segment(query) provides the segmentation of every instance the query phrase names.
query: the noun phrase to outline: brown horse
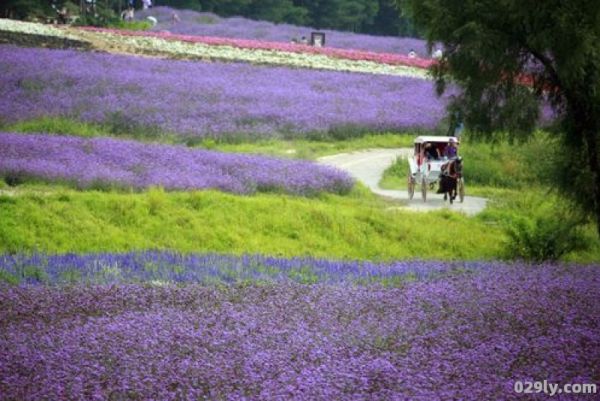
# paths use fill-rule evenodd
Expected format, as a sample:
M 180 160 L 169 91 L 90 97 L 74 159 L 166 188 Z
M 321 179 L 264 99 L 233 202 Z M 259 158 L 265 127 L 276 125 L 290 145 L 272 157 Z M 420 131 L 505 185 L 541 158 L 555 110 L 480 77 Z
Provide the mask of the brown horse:
M 457 194 L 457 182 L 462 176 L 462 158 L 457 158 L 449 161 L 441 166 L 441 173 L 438 193 L 444 193 L 444 200 L 449 200 L 451 205 L 456 198 Z

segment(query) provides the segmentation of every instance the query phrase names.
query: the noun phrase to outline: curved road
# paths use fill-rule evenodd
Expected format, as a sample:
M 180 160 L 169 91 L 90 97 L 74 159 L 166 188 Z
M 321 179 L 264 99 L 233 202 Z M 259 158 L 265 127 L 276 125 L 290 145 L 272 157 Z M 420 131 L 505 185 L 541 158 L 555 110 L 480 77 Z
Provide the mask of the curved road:
M 427 192 L 427 201 L 423 202 L 420 192 L 420 186 L 416 187 L 414 198 L 409 201 L 407 190 L 386 190 L 379 187 L 379 183 L 385 170 L 400 157 L 405 159 L 411 155 L 413 151 L 411 148 L 399 148 L 397 149 L 374 149 L 349 153 L 345 153 L 328 156 L 318 159 L 319 163 L 335 167 L 345 171 L 371 189 L 371 191 L 379 195 L 405 201 L 408 209 L 419 211 L 429 211 L 443 208 L 462 212 L 468 215 L 474 215 L 480 212 L 485 208 L 487 200 L 485 198 L 465 196 L 463 204 L 457 201 L 451 205 L 443 200 L 443 195 L 435 194 L 433 190 Z M 468 194 L 468 184 L 466 190 Z

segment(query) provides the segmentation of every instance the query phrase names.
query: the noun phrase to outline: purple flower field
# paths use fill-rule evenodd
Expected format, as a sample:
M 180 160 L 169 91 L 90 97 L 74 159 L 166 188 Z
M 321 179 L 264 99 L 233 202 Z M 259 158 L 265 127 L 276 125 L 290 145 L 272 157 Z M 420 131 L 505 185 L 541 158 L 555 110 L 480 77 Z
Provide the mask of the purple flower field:
M 168 31 L 172 33 L 193 35 L 251 39 L 280 42 L 290 42 L 293 37 L 300 39 L 303 35 L 310 39 L 310 33 L 317 30 L 310 27 L 304 27 L 287 24 L 276 24 L 266 21 L 257 21 L 241 17 L 222 18 L 212 13 L 201 13 L 189 10 L 178 10 L 168 7 L 156 7 L 150 10 L 136 12 L 137 19 L 143 19 L 148 16 L 154 16 L 159 21 L 152 31 Z M 429 57 L 424 40 L 411 38 L 390 37 L 376 36 L 324 29 L 318 31 L 326 34 L 326 46 L 335 48 L 369 50 L 371 51 L 404 54 L 408 54 L 412 48 L 421 57 L 425 58 Z M 177 23 L 172 23 L 172 12 L 177 13 L 181 21 Z
M 313 195 L 322 191 L 342 193 L 349 191 L 354 182 L 346 173 L 310 162 L 251 155 L 226 153 L 187 148 L 182 146 L 173 146 L 103 138 L 87 139 L 76 137 L 36 134 L 26 135 L 22 134 L 0 133 L 0 176 L 30 176 L 50 180 L 75 181 L 79 186 L 86 187 L 100 183 L 105 183 L 134 188 L 145 188 L 151 186 L 161 186 L 168 189 L 196 190 L 201 189 L 215 189 L 242 194 L 271 190 L 303 195 Z
M 547 400 L 548 395 L 519 395 L 513 391 L 515 381 L 547 380 L 554 383 L 600 383 L 600 271 L 597 266 L 523 265 L 493 265 L 474 274 L 457 274 L 442 280 L 420 280 L 395 289 L 378 286 L 273 284 L 222 287 L 193 285 L 33 286 L 0 286 L 0 400 L 190 400 L 211 399 L 234 400 Z M 559 400 L 592 400 L 597 396 L 560 394 L 552 398 Z
M 184 254 L 169 252 L 148 251 L 144 252 L 46 255 L 42 254 L 24 255 L 0 254 L 0 277 L 15 284 L 61 284 L 77 282 L 89 284 L 127 284 L 145 282 L 209 284 L 220 283 L 227 284 L 247 282 L 282 282 L 295 281 L 299 283 L 356 284 L 380 283 L 386 285 L 396 285 L 411 281 L 447 276 L 456 273 L 474 272 L 491 269 L 496 265 L 489 262 L 471 262 L 399 261 L 387 263 L 375 263 L 363 261 L 342 261 L 308 258 L 295 258 L 289 259 L 257 255 L 236 256 L 216 254 Z
M 66 116 L 85 121 L 109 124 L 117 131 L 135 128 L 175 133 L 183 137 L 242 138 L 246 139 L 272 137 L 305 137 L 310 134 L 350 128 L 373 131 L 404 130 L 413 128 L 432 129 L 439 124 L 445 113 L 445 100 L 436 98 L 432 81 L 414 78 L 256 66 L 247 64 L 176 61 L 117 55 L 58 50 L 19 48 L 0 44 L 0 119 L 11 122 L 45 116 Z

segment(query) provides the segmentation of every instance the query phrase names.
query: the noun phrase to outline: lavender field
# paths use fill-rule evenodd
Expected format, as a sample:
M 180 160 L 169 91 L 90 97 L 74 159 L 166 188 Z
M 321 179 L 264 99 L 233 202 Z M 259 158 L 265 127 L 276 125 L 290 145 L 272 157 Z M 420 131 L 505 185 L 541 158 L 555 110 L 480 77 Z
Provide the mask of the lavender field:
M 370 131 L 432 129 L 439 124 L 444 114 L 446 100 L 435 97 L 433 82 L 414 78 L 253 66 L 248 64 L 175 61 L 61 50 L 27 49 L 1 45 L 0 53 L 0 119 L 8 123 L 43 116 L 65 116 L 84 121 L 107 124 L 117 133 L 130 131 L 174 133 L 182 138 L 241 138 L 246 140 L 270 137 L 304 137 L 336 131 Z
M 16 286 L 0 286 L 0 400 L 68 399 L 73 400 L 137 399 L 152 400 L 203 399 L 249 400 L 314 399 L 347 400 L 524 400 L 512 389 L 516 380 L 544 380 L 559 383 L 596 383 L 600 382 L 600 274 L 596 266 L 512 265 L 493 264 L 473 272 L 453 275 L 444 279 L 421 279 L 397 288 L 345 284 L 308 286 L 290 283 L 217 287 L 189 285 Z M 554 400 L 594 399 L 594 395 L 580 396 L 561 394 Z M 542 400 L 548 396 L 533 394 L 525 399 Z
M 257 21 L 241 17 L 223 18 L 211 13 L 199 12 L 188 10 L 178 10 L 167 7 L 156 7 L 149 10 L 138 12 L 136 15 L 138 19 L 143 19 L 148 16 L 154 16 L 159 22 L 152 30 L 157 31 L 168 31 L 172 33 L 205 36 L 225 37 L 245 39 L 254 39 L 279 42 L 290 42 L 292 38 L 300 39 L 303 35 L 310 39 L 310 33 L 314 31 L 326 33 L 326 46 L 347 49 L 357 49 L 391 53 L 408 54 L 412 48 L 421 57 L 429 57 L 424 40 L 409 38 L 375 36 L 355 33 L 329 30 L 318 30 L 314 28 L 297 26 L 286 24 L 276 24 L 266 21 Z M 172 23 L 172 13 L 176 12 L 180 19 L 179 23 Z
M 529 168 L 530 154 L 558 154 L 556 135 L 541 131 L 527 143 L 475 144 L 468 123 L 460 146 L 468 195 L 482 204 L 479 215 L 467 215 L 429 191 L 426 204 L 440 209 L 417 213 L 424 200 L 380 198 L 343 171 L 301 158 L 358 151 L 340 167 L 367 160 L 365 149 L 406 146 L 418 135 L 435 135 L 448 125 L 446 106 L 459 89 L 453 86 L 439 99 L 427 68 L 434 64 L 422 40 L 364 35 L 326 30 L 326 49 L 289 44 L 291 37 L 309 36 L 314 29 L 161 7 L 135 13 L 138 20 L 154 15 L 159 21 L 151 33 L 4 21 L 4 39 L 35 46 L 76 44 L 87 51 L 19 47 L 0 43 L 0 401 L 222 401 L 533 401 L 549 399 L 547 394 L 517 394 L 516 381 L 597 385 L 595 395 L 556 394 L 552 400 L 600 400 L 600 247 L 595 226 L 547 186 L 554 157 L 537 169 Z M 382 174 L 382 186 L 398 188 L 406 183 L 406 160 L 399 159 Z M 285 155 L 289 159 L 202 149 L 213 148 Z M 414 49 L 421 58 L 411 64 L 399 57 Z M 453 34 L 468 36 L 478 30 L 469 25 Z M 542 122 L 556 117 L 545 104 Z M 246 38 L 246 43 L 213 38 Z M 376 53 L 336 50 L 332 48 L 369 50 Z M 204 37 L 177 37 L 164 31 Z M 520 259 L 561 261 L 528 263 Z
M 477 272 L 505 266 L 500 263 L 478 262 L 395 261 L 388 263 L 379 263 L 364 261 L 340 261 L 305 257 L 288 259 L 259 255 L 236 256 L 217 254 L 184 254 L 173 252 L 146 251 L 146 252 L 48 255 L 44 254 L 0 254 L 0 276 L 6 281 L 21 284 L 46 284 L 57 285 L 78 282 L 101 285 L 126 284 L 146 282 L 190 284 L 231 284 L 247 282 L 277 283 L 286 282 L 340 284 L 373 284 L 395 285 L 417 280 L 448 276 L 454 273 Z
M 167 189 L 197 190 L 202 189 L 217 189 L 229 192 L 244 194 L 260 191 L 278 191 L 302 195 L 311 195 L 324 191 L 348 193 L 354 182 L 346 173 L 310 162 L 249 155 L 190 149 L 182 146 L 172 146 L 102 138 L 86 139 L 75 137 L 38 134 L 26 135 L 22 134 L 0 133 L 0 177 L 34 177 L 47 180 L 71 181 L 82 187 L 104 184 L 136 188 L 146 188 L 152 186 L 161 186 Z

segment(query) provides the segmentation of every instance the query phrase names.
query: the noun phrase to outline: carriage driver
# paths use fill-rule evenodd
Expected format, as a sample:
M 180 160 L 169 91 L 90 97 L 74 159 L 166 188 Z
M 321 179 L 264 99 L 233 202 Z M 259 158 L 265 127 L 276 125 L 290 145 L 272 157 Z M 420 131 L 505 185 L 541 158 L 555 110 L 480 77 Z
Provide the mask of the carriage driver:
M 458 151 L 457 146 L 457 142 L 456 138 L 451 137 L 447 145 L 444 150 L 444 156 L 448 158 L 449 159 L 453 159 L 457 157 L 457 153 Z

